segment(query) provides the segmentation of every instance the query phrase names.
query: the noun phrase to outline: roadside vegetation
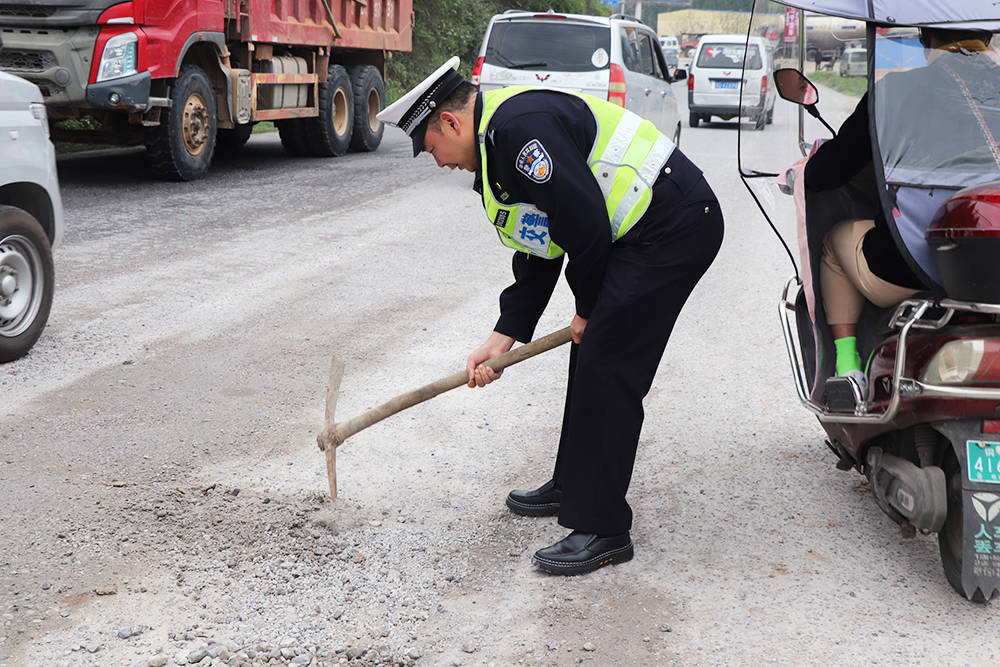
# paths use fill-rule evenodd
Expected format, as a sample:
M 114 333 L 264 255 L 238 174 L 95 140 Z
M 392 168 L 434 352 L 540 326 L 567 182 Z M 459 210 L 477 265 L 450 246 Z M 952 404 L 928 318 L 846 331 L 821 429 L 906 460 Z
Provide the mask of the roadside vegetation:
M 850 77 L 841 77 L 835 72 L 811 72 L 807 75 L 815 83 L 852 97 L 859 98 L 866 92 L 867 86 L 867 78 L 862 76 Z
M 545 11 L 549 9 L 557 13 L 570 13 L 606 16 L 615 12 L 600 0 L 484 0 L 414 0 L 415 20 L 412 51 L 408 53 L 392 53 L 387 65 L 387 99 L 391 103 L 452 56 L 457 55 L 461 60 L 460 71 L 467 79 L 471 75 L 490 16 L 510 10 Z M 749 11 L 753 0 L 689 0 L 683 8 Z M 642 20 L 655 29 L 659 13 L 679 8 L 676 2 L 649 0 L 643 4 Z M 628 2 L 625 9 L 629 14 L 634 11 L 634 3 Z
M 388 101 L 392 102 L 453 56 L 461 58 L 460 72 L 467 78 L 471 75 L 488 22 L 493 15 L 509 10 L 549 10 L 559 12 L 608 16 L 611 10 L 598 0 L 552 0 L 542 3 L 531 0 L 414 0 L 414 13 L 413 50 L 409 52 L 393 52 L 387 62 L 386 93 Z

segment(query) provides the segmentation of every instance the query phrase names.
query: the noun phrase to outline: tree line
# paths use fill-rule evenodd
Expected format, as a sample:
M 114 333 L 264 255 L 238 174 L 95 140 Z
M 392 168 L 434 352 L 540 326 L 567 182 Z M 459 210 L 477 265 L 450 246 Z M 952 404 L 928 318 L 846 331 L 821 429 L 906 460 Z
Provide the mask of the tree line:
M 545 11 L 551 9 L 556 12 L 607 16 L 614 11 L 599 0 L 414 0 L 413 48 L 411 52 L 393 52 L 387 66 L 387 99 L 393 101 L 455 54 L 462 60 L 460 71 L 466 77 L 470 77 L 490 17 L 508 10 Z M 749 11 L 753 0 L 692 0 L 689 8 Z M 657 13 L 678 7 L 677 3 L 646 0 L 643 4 L 643 20 L 655 29 Z M 625 3 L 625 12 L 633 13 L 635 6 L 634 0 Z
M 471 74 L 490 17 L 510 9 L 533 11 L 546 11 L 607 16 L 611 11 L 599 0 L 414 0 L 413 50 L 409 53 L 394 52 L 387 66 L 387 96 L 390 102 L 417 83 L 455 54 L 461 58 L 460 72 L 468 78 Z

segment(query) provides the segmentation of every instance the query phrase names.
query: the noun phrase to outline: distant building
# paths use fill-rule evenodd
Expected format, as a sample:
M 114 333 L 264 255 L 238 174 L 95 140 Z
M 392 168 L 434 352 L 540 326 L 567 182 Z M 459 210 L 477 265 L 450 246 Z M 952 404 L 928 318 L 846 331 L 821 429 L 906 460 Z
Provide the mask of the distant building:
M 662 35 L 689 35 L 745 33 L 750 20 L 750 12 L 714 10 L 682 9 L 673 11 L 658 13 L 657 18 L 657 34 Z

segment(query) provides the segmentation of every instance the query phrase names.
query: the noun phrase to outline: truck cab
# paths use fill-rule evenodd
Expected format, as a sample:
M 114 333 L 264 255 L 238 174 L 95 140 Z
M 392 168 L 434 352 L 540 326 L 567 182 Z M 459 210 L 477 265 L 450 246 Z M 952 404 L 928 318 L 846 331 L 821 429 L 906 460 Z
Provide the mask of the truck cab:
M 38 84 L 48 107 L 56 139 L 146 145 L 151 168 L 157 176 L 175 180 L 191 180 L 205 175 L 217 146 L 239 147 L 246 141 L 255 122 L 266 120 L 278 122 L 283 144 L 292 154 L 336 156 L 351 150 L 375 150 L 381 139 L 381 125 L 374 117 L 384 104 L 385 55 L 389 49 L 409 50 L 412 38 L 412 0 L 393 0 L 332 9 L 328 3 L 289 3 L 275 0 L 52 0 L 41 5 L 23 0 L 0 0 L 0 32 L 7 46 L 0 55 L 0 68 Z M 78 120 L 71 128 L 60 120 Z

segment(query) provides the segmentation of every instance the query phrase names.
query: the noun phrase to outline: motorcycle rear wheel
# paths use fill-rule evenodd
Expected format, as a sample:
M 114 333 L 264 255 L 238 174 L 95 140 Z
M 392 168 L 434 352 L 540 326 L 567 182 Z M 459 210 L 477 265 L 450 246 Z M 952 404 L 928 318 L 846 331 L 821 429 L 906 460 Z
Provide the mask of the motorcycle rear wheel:
M 953 451 L 948 450 L 943 467 L 946 476 L 948 509 L 945 523 L 938 535 L 939 550 L 946 579 L 956 592 L 965 597 L 962 581 L 964 533 L 964 524 L 962 478 L 961 467 Z M 970 601 L 984 605 L 987 601 L 981 590 L 977 589 Z

